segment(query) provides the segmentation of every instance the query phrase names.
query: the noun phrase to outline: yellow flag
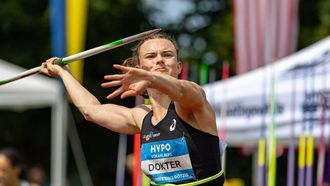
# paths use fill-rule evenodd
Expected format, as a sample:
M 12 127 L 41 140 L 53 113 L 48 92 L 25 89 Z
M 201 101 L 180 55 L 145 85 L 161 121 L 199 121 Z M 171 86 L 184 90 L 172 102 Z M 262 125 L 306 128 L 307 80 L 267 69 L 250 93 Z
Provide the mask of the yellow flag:
M 66 33 L 67 39 L 67 55 L 70 55 L 83 51 L 85 47 L 86 25 L 87 16 L 88 0 L 66 0 L 66 29 L 67 35 Z M 82 83 L 83 79 L 83 61 L 81 60 L 73 63 L 70 63 L 70 68 L 75 78 L 81 83 Z

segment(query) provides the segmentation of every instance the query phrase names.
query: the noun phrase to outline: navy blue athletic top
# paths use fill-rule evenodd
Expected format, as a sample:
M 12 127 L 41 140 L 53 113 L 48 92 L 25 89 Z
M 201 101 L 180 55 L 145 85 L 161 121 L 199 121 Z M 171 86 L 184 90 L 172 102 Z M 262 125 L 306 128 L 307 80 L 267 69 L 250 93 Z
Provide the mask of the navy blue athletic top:
M 151 119 L 153 111 L 149 112 L 144 119 L 141 130 L 141 167 L 143 171 L 151 180 L 157 184 L 163 184 L 168 183 L 179 184 L 192 182 L 212 176 L 220 172 L 221 168 L 221 161 L 218 137 L 199 130 L 189 125 L 178 116 L 176 112 L 174 103 L 172 102 L 169 106 L 166 116 L 156 125 L 152 124 Z M 223 176 L 202 185 L 223 185 L 224 180 L 224 176 Z

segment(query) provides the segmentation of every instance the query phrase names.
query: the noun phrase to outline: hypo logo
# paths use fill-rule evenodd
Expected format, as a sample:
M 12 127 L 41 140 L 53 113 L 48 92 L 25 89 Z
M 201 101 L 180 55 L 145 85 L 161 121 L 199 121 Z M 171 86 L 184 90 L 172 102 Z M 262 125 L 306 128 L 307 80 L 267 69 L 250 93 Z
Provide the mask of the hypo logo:
M 164 151 L 167 152 L 171 150 L 171 145 L 168 143 L 164 144 L 160 144 L 152 145 L 150 147 L 150 151 L 151 153 L 155 153 L 164 152 Z

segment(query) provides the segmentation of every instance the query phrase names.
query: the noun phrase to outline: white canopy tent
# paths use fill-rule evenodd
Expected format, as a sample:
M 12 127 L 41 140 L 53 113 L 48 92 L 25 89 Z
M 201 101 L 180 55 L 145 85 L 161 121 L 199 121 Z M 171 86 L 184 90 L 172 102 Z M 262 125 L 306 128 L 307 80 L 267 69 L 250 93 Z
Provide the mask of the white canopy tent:
M 6 109 L 10 110 L 15 109 L 27 109 L 36 108 L 51 107 L 51 180 L 51 186 L 60 186 L 65 185 L 66 166 L 67 126 L 67 113 L 66 111 L 67 107 L 66 98 L 63 97 L 62 86 L 58 81 L 39 75 L 35 75 L 11 83 L 0 86 L 0 109 Z M 0 79 L 5 79 L 26 70 L 22 68 L 0 59 Z
M 328 37 L 294 54 L 266 66 L 244 74 L 222 81 L 212 83 L 204 86 L 207 98 L 210 102 L 216 113 L 217 123 L 219 129 L 224 127 L 226 131 L 226 140 L 229 146 L 257 145 L 263 127 L 267 129 L 263 131 L 266 137 L 269 133 L 268 129 L 271 123 L 271 118 L 270 109 L 272 94 L 272 81 L 274 78 L 274 85 L 277 113 L 275 114 L 276 134 L 279 143 L 286 144 L 290 138 L 292 128 L 296 139 L 302 132 L 309 133 L 313 133 L 315 137 L 319 137 L 322 130 L 325 136 L 329 137 L 329 123 L 327 118 L 323 131 L 320 124 L 320 120 L 322 113 L 322 108 L 321 104 L 323 94 L 327 99 L 327 109 L 329 109 L 330 87 L 330 37 Z M 326 115 L 329 119 L 329 110 L 326 110 Z

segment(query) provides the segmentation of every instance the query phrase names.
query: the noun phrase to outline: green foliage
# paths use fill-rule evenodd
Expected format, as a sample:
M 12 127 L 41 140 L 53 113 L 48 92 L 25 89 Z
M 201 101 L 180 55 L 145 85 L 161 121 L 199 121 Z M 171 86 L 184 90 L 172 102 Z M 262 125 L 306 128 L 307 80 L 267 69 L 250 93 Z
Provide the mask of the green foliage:
M 316 1 L 306 0 L 301 0 L 300 7 L 300 13 L 299 17 L 300 21 L 300 26 L 298 44 L 298 49 L 300 49 L 306 47 L 323 38 L 329 35 L 330 33 L 330 2 L 327 0 L 320 0 Z
M 180 15 L 176 20 L 160 21 L 156 18 L 161 18 L 164 16 L 170 18 L 170 16 L 166 16 L 167 12 L 171 10 L 166 8 L 165 4 L 147 4 L 144 10 L 148 15 L 150 23 L 156 26 L 159 26 L 168 32 L 172 33 L 177 38 L 181 54 L 180 56 L 182 60 L 191 64 L 190 73 L 194 74 L 198 77 L 195 81 L 198 83 L 199 76 L 198 71 L 202 63 L 208 64 L 210 68 L 216 69 L 217 73 L 217 79 L 219 80 L 221 76 L 222 64 L 224 62 L 230 62 L 231 70 L 233 73 L 233 45 L 232 22 L 232 18 L 231 11 L 232 1 L 228 0 L 213 0 L 207 1 L 195 0 L 193 1 L 181 1 L 181 2 L 179 7 L 183 6 L 187 8 L 178 8 L 172 11 L 181 11 L 181 14 L 177 13 L 176 14 Z M 209 54 L 213 55 L 211 61 L 209 57 Z M 197 66 L 197 71 L 191 69 Z
M 31 1 L 5 0 L 1 1 L 0 12 L 0 54 L 1 58 L 9 61 L 13 61 L 17 64 L 27 67 L 33 67 L 37 64 L 40 64 L 40 60 L 49 56 L 49 31 L 48 20 L 49 18 L 47 8 L 47 2 L 40 2 L 35 0 Z
M 319 3 L 319 13 L 321 25 L 320 27 L 321 27 L 320 29 L 322 33 L 321 34 L 325 36 L 329 35 L 330 31 L 330 1 L 326 0 L 321 0 Z

